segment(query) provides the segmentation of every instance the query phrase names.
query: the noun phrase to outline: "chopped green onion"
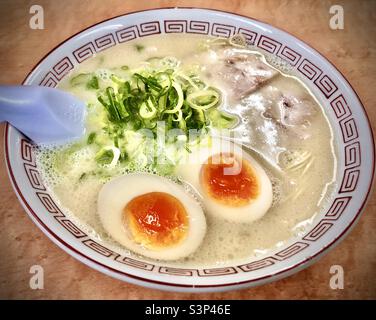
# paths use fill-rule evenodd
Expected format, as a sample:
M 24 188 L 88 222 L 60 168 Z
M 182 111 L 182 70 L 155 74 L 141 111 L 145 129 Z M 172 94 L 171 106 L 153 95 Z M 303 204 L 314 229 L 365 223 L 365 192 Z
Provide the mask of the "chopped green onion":
M 192 93 L 187 96 L 187 103 L 194 109 L 202 110 L 206 110 L 216 105 L 219 101 L 219 97 L 220 97 L 218 92 L 214 90 L 200 90 Z
M 87 174 L 85 172 L 81 174 L 79 178 L 79 181 L 82 181 L 85 177 L 86 179 Z
M 153 104 L 152 104 L 150 99 L 146 100 L 148 101 L 142 103 L 139 111 L 140 115 L 143 119 L 149 119 L 153 118 L 156 114 L 157 111 Z
M 99 85 L 98 78 L 95 76 L 94 76 L 87 82 L 86 87 L 89 89 L 99 89 Z
M 113 146 L 108 146 L 103 148 L 96 154 L 95 159 L 98 163 L 103 165 L 107 165 L 110 167 L 114 167 L 117 163 L 120 157 L 121 153 L 119 149 Z
M 111 75 L 110 78 L 113 82 L 121 86 L 124 85 L 124 81 L 115 75 Z
M 176 104 L 174 108 L 170 110 L 165 110 L 165 113 L 175 113 L 179 111 L 183 105 L 184 99 L 184 95 L 181 86 L 178 82 L 174 81 L 172 84 L 172 86 L 176 91 L 178 99 Z
M 137 44 L 136 43 L 135 47 L 138 52 L 142 52 L 145 48 L 143 45 Z
M 89 145 L 93 143 L 95 139 L 96 135 L 96 134 L 97 133 L 94 132 L 90 133 L 87 139 L 87 144 Z
M 89 73 L 82 73 L 74 77 L 70 80 L 70 84 L 73 86 L 77 86 L 86 84 L 90 81 L 91 77 L 91 74 Z

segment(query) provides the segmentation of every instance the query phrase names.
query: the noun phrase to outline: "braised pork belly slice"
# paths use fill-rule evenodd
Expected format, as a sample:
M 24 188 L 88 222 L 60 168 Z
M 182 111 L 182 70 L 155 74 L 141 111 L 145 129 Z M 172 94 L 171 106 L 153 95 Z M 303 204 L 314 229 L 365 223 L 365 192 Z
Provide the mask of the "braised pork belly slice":
M 262 61 L 261 56 L 244 52 L 244 50 L 234 49 L 229 49 L 221 50 L 217 52 L 218 61 L 213 68 L 213 74 L 217 81 L 221 81 L 228 90 L 230 100 L 240 100 L 263 86 L 280 73 L 277 70 Z
M 317 113 L 317 111 L 311 97 L 307 94 L 299 94 L 291 92 L 282 91 L 274 86 L 268 86 L 263 92 L 264 97 L 271 102 L 266 105 L 266 109 L 263 115 L 264 117 L 272 120 L 289 133 L 296 134 L 300 139 L 305 139 L 309 136 L 307 130 Z

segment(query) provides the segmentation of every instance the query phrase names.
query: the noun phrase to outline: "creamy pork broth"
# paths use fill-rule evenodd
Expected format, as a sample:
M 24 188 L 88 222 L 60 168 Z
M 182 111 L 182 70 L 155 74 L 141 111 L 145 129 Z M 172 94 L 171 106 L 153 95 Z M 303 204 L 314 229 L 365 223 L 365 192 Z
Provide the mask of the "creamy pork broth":
M 116 46 L 84 62 L 59 85 L 60 89 L 69 91 L 89 104 L 88 133 L 97 127 L 97 122 L 91 120 L 90 114 L 95 114 L 101 109 L 96 92 L 82 86 L 73 86 L 71 81 L 75 76 L 95 71 L 106 74 L 124 65 L 131 69 L 142 68 L 144 63 L 154 57 L 174 57 L 179 60 L 181 68 L 194 68 L 207 83 L 220 89 L 222 93 L 221 109 L 237 116 L 238 122 L 231 130 L 234 135 L 234 141 L 243 143 L 245 151 L 257 159 L 267 173 L 273 185 L 273 205 L 261 219 L 250 223 L 234 223 L 207 214 L 207 231 L 201 246 L 190 257 L 167 263 L 182 267 L 223 265 L 261 255 L 281 246 L 293 237 L 304 233 L 310 226 L 315 216 L 326 207 L 334 187 L 336 162 L 331 129 L 322 109 L 308 90 L 293 74 L 284 73 L 268 65 L 261 54 L 248 49 L 216 45 L 208 49 L 203 46 L 208 37 L 188 35 L 164 35 L 150 37 Z M 61 148 L 40 147 L 37 153 L 37 159 L 47 184 L 52 190 L 58 202 L 82 228 L 107 245 L 124 254 L 135 255 L 119 244 L 105 231 L 97 214 L 97 202 L 98 192 L 107 180 L 127 172 L 124 168 L 116 168 L 107 171 L 104 177 L 86 174 L 96 167 L 94 147 L 90 145 L 75 151 L 69 162 L 56 166 Z M 272 57 L 267 57 L 267 61 L 280 65 L 282 63 Z M 257 76 L 252 78 L 256 68 Z

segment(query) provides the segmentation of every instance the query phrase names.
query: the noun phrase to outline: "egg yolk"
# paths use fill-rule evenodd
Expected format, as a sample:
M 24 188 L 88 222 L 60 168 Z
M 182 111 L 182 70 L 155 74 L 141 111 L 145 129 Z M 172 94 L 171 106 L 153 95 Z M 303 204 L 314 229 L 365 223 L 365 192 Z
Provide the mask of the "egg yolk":
M 212 199 L 229 206 L 244 206 L 257 197 L 259 193 L 259 182 L 250 164 L 243 159 L 239 159 L 231 153 L 221 153 L 210 157 L 209 157 L 205 164 L 202 165 L 200 175 L 201 184 L 206 192 Z
M 124 222 L 130 232 L 135 242 L 150 248 L 163 248 L 175 245 L 182 241 L 187 235 L 189 223 L 188 216 L 185 208 L 179 200 L 170 194 L 162 192 L 151 192 L 133 198 L 124 208 L 123 213 Z

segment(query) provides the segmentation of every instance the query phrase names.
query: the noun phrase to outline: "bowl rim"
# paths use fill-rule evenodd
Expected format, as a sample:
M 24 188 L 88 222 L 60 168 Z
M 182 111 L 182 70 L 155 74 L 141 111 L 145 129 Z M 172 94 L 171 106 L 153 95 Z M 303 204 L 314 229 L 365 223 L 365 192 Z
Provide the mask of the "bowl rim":
M 185 291 L 197 291 L 196 288 L 200 291 L 212 291 L 211 288 L 217 290 L 229 290 L 236 287 L 246 287 L 265 283 L 286 277 L 298 271 L 307 267 L 319 258 L 337 245 L 356 224 L 360 217 L 370 197 L 375 177 L 375 142 L 372 128 L 369 117 L 359 96 L 353 87 L 339 69 L 326 57 L 311 46 L 311 45 L 285 30 L 249 16 L 244 15 L 223 10 L 201 7 L 182 7 L 160 7 L 129 12 L 108 18 L 91 25 L 81 30 L 62 41 L 55 46 L 40 59 L 28 73 L 22 83 L 25 84 L 29 77 L 48 56 L 57 49 L 62 46 L 69 40 L 87 30 L 105 22 L 121 17 L 137 13 L 152 11 L 175 9 L 196 9 L 214 12 L 218 12 L 251 20 L 264 24 L 270 27 L 281 31 L 292 37 L 297 39 L 303 43 L 322 59 L 326 60 L 339 74 L 352 91 L 357 99 L 364 115 L 369 128 L 372 145 L 372 174 L 366 195 L 356 214 L 348 225 L 342 231 L 338 236 L 313 254 L 308 256 L 303 260 L 293 265 L 273 273 L 268 274 L 264 276 L 246 280 L 228 283 L 203 285 L 197 285 L 159 281 L 153 279 L 137 276 L 123 271 L 117 270 L 94 259 L 73 247 L 55 233 L 46 225 L 42 222 L 24 197 L 17 183 L 13 172 L 9 155 L 9 140 L 10 136 L 9 131 L 14 128 L 7 122 L 4 137 L 5 142 L 4 147 L 7 170 L 14 190 L 23 207 L 30 217 L 47 236 L 56 244 L 65 251 L 80 261 L 93 268 L 106 274 L 122 280 L 125 278 L 130 282 L 143 285 L 156 285 L 158 289 Z

